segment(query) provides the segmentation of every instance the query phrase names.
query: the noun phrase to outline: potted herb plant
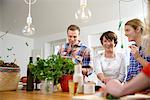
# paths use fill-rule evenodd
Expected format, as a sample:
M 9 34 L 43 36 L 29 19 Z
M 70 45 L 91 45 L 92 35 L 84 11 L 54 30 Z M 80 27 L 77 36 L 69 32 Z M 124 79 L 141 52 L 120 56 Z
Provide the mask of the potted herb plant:
M 62 80 L 67 80 L 63 78 L 66 76 L 70 77 L 71 81 L 72 80 L 72 76 L 74 72 L 74 64 L 72 60 L 68 58 L 64 58 L 59 55 L 51 55 L 49 58 L 45 59 L 40 59 L 36 62 L 33 64 L 29 65 L 29 66 L 31 70 L 31 71 L 35 77 L 36 77 L 40 80 L 46 80 L 44 79 L 51 80 L 54 82 L 54 85 L 59 84 L 57 83 L 64 81 Z M 67 82 L 63 82 L 63 85 L 66 84 L 68 88 L 68 80 Z M 64 91 L 68 91 L 68 89 L 65 90 L 61 89 Z M 60 86 L 63 87 L 65 86 Z

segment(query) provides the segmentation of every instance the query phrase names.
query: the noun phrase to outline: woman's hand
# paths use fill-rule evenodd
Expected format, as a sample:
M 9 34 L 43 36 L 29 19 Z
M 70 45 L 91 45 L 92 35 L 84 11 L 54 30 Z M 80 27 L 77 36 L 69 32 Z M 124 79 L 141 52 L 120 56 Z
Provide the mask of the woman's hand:
M 138 50 L 138 47 L 134 45 L 132 45 L 131 47 L 130 45 L 131 52 L 136 60 L 140 57 L 141 57 Z
M 106 78 L 102 79 L 102 82 L 106 83 L 105 84 L 113 78 L 108 77 L 104 77 Z
M 100 75 L 100 79 L 103 83 L 107 84 L 106 83 L 113 78 L 110 77 L 105 77 L 101 72 Z

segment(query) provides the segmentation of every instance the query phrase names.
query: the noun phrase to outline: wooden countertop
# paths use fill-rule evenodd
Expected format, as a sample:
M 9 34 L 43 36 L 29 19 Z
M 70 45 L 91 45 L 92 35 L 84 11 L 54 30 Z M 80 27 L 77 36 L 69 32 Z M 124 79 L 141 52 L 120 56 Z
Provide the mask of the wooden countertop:
M 17 91 L 8 91 L 0 92 L 0 100 L 72 100 L 72 96 L 68 94 L 70 93 L 66 92 L 62 92 L 58 91 L 60 92 L 55 92 L 51 94 L 45 95 L 47 94 L 43 94 L 39 91 L 36 91 L 28 92 L 24 90 L 19 90 Z M 101 100 L 105 98 L 99 97 L 98 97 L 98 100 L 100 99 Z M 76 96 L 80 96 L 84 94 L 79 94 Z M 89 100 L 89 98 L 87 99 Z
M 70 93 L 64 92 L 57 92 L 50 94 L 47 95 L 45 94 L 40 93 L 40 91 L 28 92 L 19 90 L 17 91 L 12 91 L 0 92 L 0 100 L 70 100 L 73 98 L 68 94 Z
M 17 91 L 10 91 L 0 92 L 0 100 L 72 100 L 72 96 L 71 95 L 70 96 L 68 92 L 55 92 L 51 94 L 45 95 L 47 94 L 43 94 L 39 91 L 26 92 L 25 90 L 19 90 Z M 123 100 L 132 99 L 136 97 L 137 98 L 149 98 L 150 100 L 150 94 L 146 95 L 129 95 L 119 99 Z M 94 98 L 93 97 L 89 95 L 86 96 L 87 99 L 84 98 L 84 99 L 83 98 L 77 99 L 80 95 L 84 96 L 82 95 L 84 94 L 79 94 L 78 96 L 74 98 L 73 96 L 73 100 L 91 100 L 90 98 Z M 95 98 L 94 100 L 106 100 L 105 98 L 101 97 L 94 97 Z M 146 96 L 148 97 L 145 97 Z

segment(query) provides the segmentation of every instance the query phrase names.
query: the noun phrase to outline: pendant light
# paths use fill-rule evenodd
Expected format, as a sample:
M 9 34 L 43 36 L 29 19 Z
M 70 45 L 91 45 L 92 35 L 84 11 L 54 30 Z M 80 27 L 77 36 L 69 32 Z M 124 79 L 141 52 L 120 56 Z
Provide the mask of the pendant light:
M 78 21 L 79 19 L 79 22 L 88 22 L 92 15 L 90 10 L 88 9 L 87 4 L 87 0 L 80 0 L 80 7 L 75 13 L 75 17 Z
M 23 28 L 22 33 L 27 36 L 33 35 L 35 33 L 35 29 L 32 23 L 31 10 L 31 5 L 35 3 L 37 1 L 35 0 L 27 0 L 29 1 L 25 0 L 23 1 L 27 4 L 28 4 L 29 7 L 28 14 L 26 21 L 27 25 Z

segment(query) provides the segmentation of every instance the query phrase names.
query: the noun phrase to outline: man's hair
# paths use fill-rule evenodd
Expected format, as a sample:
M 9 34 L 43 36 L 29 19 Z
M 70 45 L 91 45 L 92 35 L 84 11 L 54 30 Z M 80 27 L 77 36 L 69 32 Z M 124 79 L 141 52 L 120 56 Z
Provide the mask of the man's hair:
M 70 25 L 67 29 L 67 33 L 69 30 L 73 31 L 78 30 L 80 35 L 80 28 L 76 25 L 72 25 L 74 24 Z
M 113 39 L 116 47 L 118 41 L 117 40 L 117 36 L 114 32 L 110 31 L 106 31 L 108 32 L 104 32 L 101 36 L 100 39 L 102 46 L 103 44 L 103 37 L 104 37 L 108 40 L 113 41 Z

